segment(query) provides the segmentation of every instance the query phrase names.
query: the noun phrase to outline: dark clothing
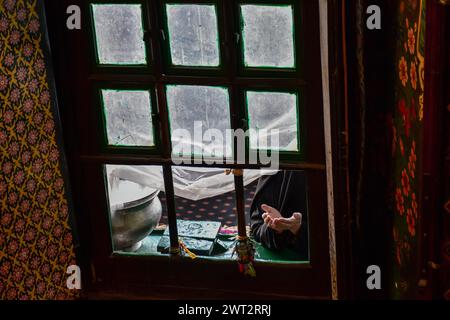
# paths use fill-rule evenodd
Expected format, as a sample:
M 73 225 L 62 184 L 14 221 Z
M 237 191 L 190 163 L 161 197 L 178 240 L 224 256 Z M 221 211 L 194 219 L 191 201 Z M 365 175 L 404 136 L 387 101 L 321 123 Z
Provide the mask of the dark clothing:
M 279 171 L 276 175 L 264 176 L 259 179 L 255 195 L 251 206 L 250 213 L 251 232 L 254 239 L 266 247 L 273 250 L 280 250 L 287 247 L 295 249 L 304 259 L 308 259 L 308 234 L 307 211 L 306 188 L 306 181 L 304 172 L 298 171 Z M 261 208 L 262 203 L 268 205 L 278 210 L 283 217 L 287 218 L 291 217 L 294 212 L 300 212 L 302 215 L 302 225 L 298 234 L 295 236 L 289 231 L 278 233 L 266 225 L 262 217 L 264 212 Z

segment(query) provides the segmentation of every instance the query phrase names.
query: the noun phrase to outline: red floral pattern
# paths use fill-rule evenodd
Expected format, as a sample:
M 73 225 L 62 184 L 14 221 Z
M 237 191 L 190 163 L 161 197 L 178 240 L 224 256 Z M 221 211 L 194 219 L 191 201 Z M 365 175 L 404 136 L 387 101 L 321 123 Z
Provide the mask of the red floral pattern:
M 68 265 L 75 263 L 71 231 L 68 220 L 68 209 L 64 184 L 60 167 L 60 161 L 52 110 L 51 94 L 49 88 L 42 45 L 43 39 L 35 0 L 0 0 L 0 299 L 64 299 L 73 298 L 77 293 L 66 289 L 66 270 Z
M 413 272 L 417 257 L 417 236 L 419 220 L 419 205 L 417 196 L 419 187 L 418 178 L 419 167 L 417 154 L 420 154 L 421 146 L 419 142 L 422 129 L 424 82 L 424 62 L 425 8 L 425 0 L 403 0 L 399 3 L 398 20 L 398 29 L 399 35 L 397 41 L 398 45 L 396 51 L 397 66 L 396 97 L 396 107 L 390 120 L 393 134 L 392 140 L 393 174 L 396 185 L 392 193 L 392 198 L 394 215 L 393 232 L 394 245 L 393 250 L 393 259 L 395 263 L 393 277 L 393 297 L 405 297 L 417 280 Z

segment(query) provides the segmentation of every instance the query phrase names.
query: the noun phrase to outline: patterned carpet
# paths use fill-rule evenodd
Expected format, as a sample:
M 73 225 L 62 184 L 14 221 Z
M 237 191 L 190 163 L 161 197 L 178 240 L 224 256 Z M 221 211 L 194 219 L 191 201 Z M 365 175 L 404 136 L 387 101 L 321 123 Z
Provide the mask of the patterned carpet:
M 197 221 L 203 220 L 214 221 L 218 221 L 222 222 L 224 226 L 231 227 L 237 226 L 236 203 L 234 191 L 212 198 L 195 201 L 190 200 L 179 197 L 175 197 L 175 205 L 178 219 Z M 248 212 L 256 189 L 257 180 L 245 188 L 245 199 L 246 217 L 248 216 Z M 165 194 L 161 192 L 159 196 L 163 206 L 163 212 L 160 224 L 167 225 L 167 210 L 165 204 L 166 199 Z

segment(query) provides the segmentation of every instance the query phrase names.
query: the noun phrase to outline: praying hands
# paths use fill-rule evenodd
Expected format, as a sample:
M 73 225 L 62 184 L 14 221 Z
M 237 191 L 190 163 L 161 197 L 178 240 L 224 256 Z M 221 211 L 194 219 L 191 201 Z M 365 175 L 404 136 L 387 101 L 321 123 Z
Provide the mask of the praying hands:
M 287 230 L 294 234 L 294 235 L 298 234 L 302 224 L 302 214 L 298 212 L 294 212 L 290 218 L 284 218 L 278 210 L 265 204 L 261 204 L 261 208 L 264 212 L 262 216 L 265 224 L 270 228 L 279 233 L 283 232 L 283 231 Z

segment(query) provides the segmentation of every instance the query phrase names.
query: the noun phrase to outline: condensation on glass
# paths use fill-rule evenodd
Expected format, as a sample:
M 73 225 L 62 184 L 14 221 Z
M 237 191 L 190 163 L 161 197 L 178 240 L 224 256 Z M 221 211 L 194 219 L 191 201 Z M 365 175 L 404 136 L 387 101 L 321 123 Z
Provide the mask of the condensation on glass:
M 151 105 L 151 100 L 149 91 L 141 90 L 115 90 L 105 89 L 101 91 L 106 122 L 107 136 L 108 144 L 116 146 L 154 146 L 154 142 Z
M 293 11 L 291 5 L 253 5 L 241 5 L 243 45 L 244 53 L 244 65 L 249 67 L 295 68 Z
M 285 151 L 299 151 L 298 130 L 298 96 L 294 93 L 247 91 L 246 94 L 248 117 L 250 132 L 250 148 L 255 150 L 258 149 L 267 149 Z
M 134 65 L 139 65 L 146 64 L 146 52 L 145 48 L 143 22 L 141 5 L 137 4 L 93 4 L 92 8 L 94 23 L 98 63 L 103 64 Z
M 217 20 L 215 5 L 177 4 L 167 4 L 166 8 L 171 60 L 173 65 L 188 66 L 203 66 L 212 67 L 219 66 L 220 61 Z
M 230 129 L 229 93 L 227 88 L 210 86 L 169 85 L 166 87 L 167 101 L 169 110 L 172 146 L 172 154 L 179 156 L 202 155 L 206 157 L 216 157 L 231 156 L 232 152 L 232 140 L 226 138 L 229 133 L 227 129 Z

